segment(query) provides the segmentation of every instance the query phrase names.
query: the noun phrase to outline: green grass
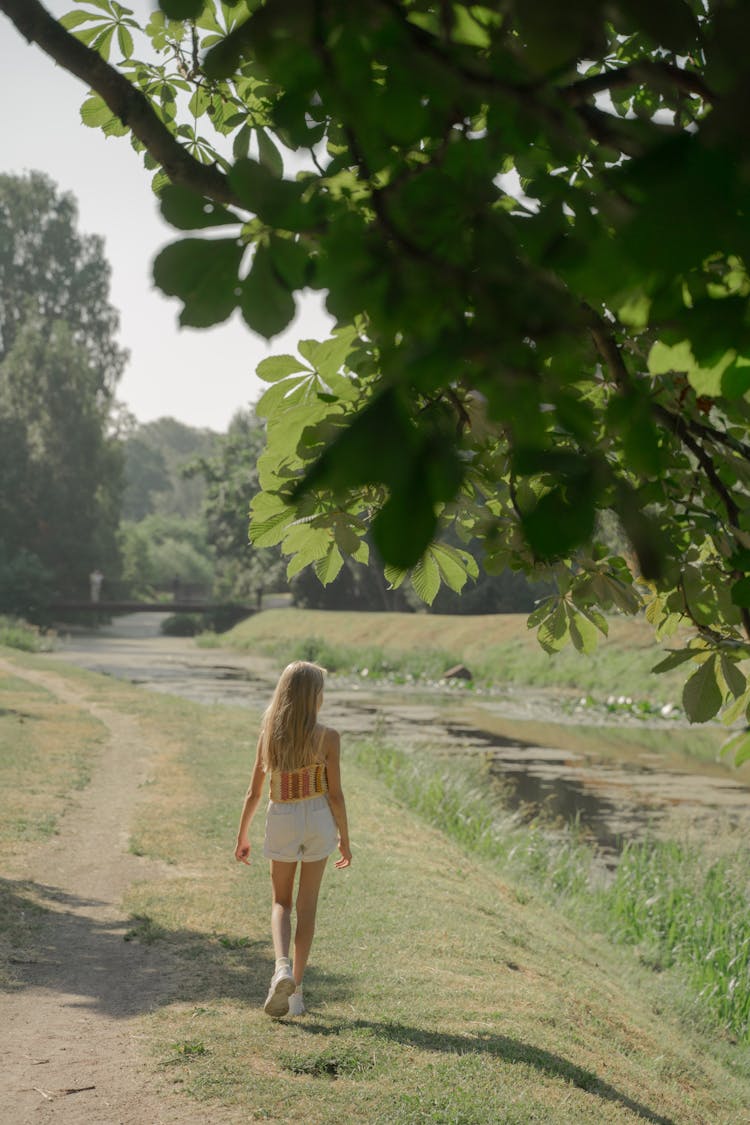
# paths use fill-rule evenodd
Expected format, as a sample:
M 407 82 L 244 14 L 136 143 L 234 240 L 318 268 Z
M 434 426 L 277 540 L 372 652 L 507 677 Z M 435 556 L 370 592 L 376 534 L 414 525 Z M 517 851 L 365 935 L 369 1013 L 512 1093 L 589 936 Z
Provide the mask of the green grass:
M 55 637 L 54 633 L 44 632 L 37 627 L 29 624 L 21 619 L 0 615 L 0 648 L 2 646 L 28 652 L 37 652 L 50 651 L 54 646 Z
M 223 644 L 245 650 L 256 650 L 285 662 L 294 659 L 314 659 L 334 672 L 341 672 L 385 676 L 398 683 L 409 677 L 436 680 L 452 665 L 465 662 L 479 685 L 514 684 L 547 687 L 596 696 L 603 703 L 611 694 L 662 703 L 678 701 L 683 678 L 679 670 L 655 677 L 650 670 L 660 659 L 662 648 L 653 640 L 653 631 L 644 619 L 611 618 L 609 638 L 603 638 L 596 652 L 587 657 L 571 648 L 550 657 L 538 646 L 534 631 L 527 628 L 525 615 L 452 616 L 425 614 L 361 613 L 282 609 L 266 611 L 246 620 L 221 638 Z
M 238 1120 L 302 1121 L 316 1125 L 362 1120 L 375 1125 L 531 1123 L 601 1125 L 648 1120 L 727 1125 L 741 1120 L 750 1096 L 746 1056 L 716 1033 L 678 1021 L 659 982 L 672 971 L 654 974 L 602 931 L 544 901 L 540 884 L 549 868 L 539 834 L 482 820 L 478 791 L 441 800 L 439 786 L 414 785 L 431 794 L 419 816 L 406 805 L 410 784 L 394 760 L 365 764 L 346 751 L 342 768 L 353 834 L 354 862 L 350 871 L 325 874 L 315 944 L 306 982 L 307 1015 L 297 1020 L 268 1021 L 261 1009 L 272 967 L 267 867 L 261 858 L 262 816 L 251 826 L 252 863 L 249 869 L 232 860 L 236 822 L 249 775 L 258 717 L 237 708 L 202 707 L 55 665 L 95 701 L 137 717 L 143 737 L 155 750 L 148 785 L 143 787 L 134 829 L 140 851 L 169 863 L 170 877 L 133 883 L 126 902 L 133 917 L 131 941 L 148 943 L 149 965 L 158 966 L 160 950 L 170 953 L 172 990 L 133 1030 L 165 1084 L 200 1102 L 209 1121 L 213 1106 L 233 1106 Z M 579 845 L 571 839 L 569 860 L 557 853 L 558 896 L 575 883 Z M 519 855 L 524 839 L 540 850 L 534 862 Z M 441 830 L 426 822 L 431 808 L 440 810 Z M 71 727 L 56 727 L 63 744 L 71 739 Z M 14 903 L 22 908 L 25 890 L 17 887 Z
M 654 840 L 627 844 L 612 880 L 603 885 L 601 868 L 592 849 L 578 840 L 574 826 L 553 836 L 542 825 L 520 827 L 510 815 L 500 816 L 479 771 L 469 781 L 466 764 L 445 763 L 438 769 L 423 757 L 410 755 L 375 742 L 358 747 L 358 760 L 388 785 L 411 808 L 473 853 L 493 861 L 498 867 L 542 891 L 546 898 L 576 918 L 594 917 L 617 941 L 635 946 L 643 963 L 658 972 L 672 969 L 680 984 L 688 985 L 704 1018 L 744 1043 L 750 1044 L 750 849 L 742 842 L 730 855 L 712 856 L 694 844 Z
M 0 858 L 21 854 L 24 845 L 48 837 L 56 832 L 58 821 L 75 791 L 86 787 L 105 736 L 105 727 L 92 717 L 61 703 L 50 694 L 20 676 L 9 676 L 0 672 L 0 792 L 13 795 L 12 800 L 0 801 Z
M 396 682 L 404 682 L 408 679 L 439 679 L 447 669 L 458 663 L 458 658 L 453 654 L 440 649 L 431 649 L 407 651 L 387 650 L 375 645 L 370 645 L 353 648 L 342 645 L 333 645 L 323 638 L 313 636 L 292 642 L 280 641 L 265 648 L 268 653 L 285 661 L 298 660 L 312 661 L 322 665 L 330 672 L 353 673 L 362 677 L 382 678 L 387 677 Z
M 650 842 L 626 847 L 614 881 L 602 899 L 612 921 L 612 933 L 620 940 L 637 946 L 642 960 L 659 972 L 674 967 L 721 1026 L 745 1043 L 750 1043 L 750 849 L 743 845 L 734 855 L 710 859 L 698 851 L 675 842 Z

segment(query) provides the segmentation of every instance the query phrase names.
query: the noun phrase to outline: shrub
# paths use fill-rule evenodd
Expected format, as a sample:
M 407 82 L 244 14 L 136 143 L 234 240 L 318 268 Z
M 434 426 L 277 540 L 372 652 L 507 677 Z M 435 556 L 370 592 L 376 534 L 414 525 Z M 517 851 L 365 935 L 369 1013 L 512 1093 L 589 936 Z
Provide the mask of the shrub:
M 54 641 L 54 633 L 43 634 L 37 627 L 30 625 L 23 620 L 5 616 L 0 616 L 0 644 L 9 647 L 29 652 L 48 651 L 52 649 Z
M 190 637 L 195 636 L 202 631 L 201 617 L 198 615 L 183 613 L 179 613 L 168 616 L 162 623 L 160 630 L 165 636 Z

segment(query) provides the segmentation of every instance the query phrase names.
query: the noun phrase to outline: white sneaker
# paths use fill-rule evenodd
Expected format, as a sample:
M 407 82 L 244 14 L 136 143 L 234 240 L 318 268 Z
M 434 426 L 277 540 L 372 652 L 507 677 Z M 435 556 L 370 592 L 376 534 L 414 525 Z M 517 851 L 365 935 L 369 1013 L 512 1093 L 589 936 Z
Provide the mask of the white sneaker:
M 294 993 L 296 985 L 290 965 L 284 965 L 275 972 L 271 980 L 269 991 L 264 1006 L 264 1012 L 275 1019 L 287 1014 L 289 1010 L 289 997 Z
M 305 1007 L 302 992 L 295 991 L 289 999 L 288 1015 L 293 1016 L 302 1016 L 305 1012 Z

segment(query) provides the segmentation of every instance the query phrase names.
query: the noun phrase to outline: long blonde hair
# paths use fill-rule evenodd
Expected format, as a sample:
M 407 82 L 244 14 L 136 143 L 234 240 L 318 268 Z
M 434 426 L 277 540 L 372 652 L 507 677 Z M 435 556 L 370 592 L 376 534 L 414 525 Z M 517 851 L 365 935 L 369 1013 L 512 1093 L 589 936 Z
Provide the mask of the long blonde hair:
M 287 666 L 281 675 L 270 703 L 264 714 L 261 730 L 261 760 L 265 772 L 276 770 L 289 771 L 311 764 L 314 752 L 312 736 L 317 722 L 317 702 L 324 685 L 325 669 L 315 664 L 304 661 L 295 661 Z

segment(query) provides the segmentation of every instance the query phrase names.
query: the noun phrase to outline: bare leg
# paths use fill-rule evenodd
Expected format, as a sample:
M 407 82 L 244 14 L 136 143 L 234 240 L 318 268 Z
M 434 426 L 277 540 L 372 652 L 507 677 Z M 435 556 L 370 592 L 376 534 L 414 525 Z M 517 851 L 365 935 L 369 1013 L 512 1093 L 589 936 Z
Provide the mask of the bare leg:
M 291 934 L 291 913 L 294 885 L 297 863 L 271 860 L 270 867 L 273 899 L 271 917 L 271 928 L 275 957 L 289 957 Z
M 301 986 L 314 935 L 318 897 L 327 858 L 317 861 L 302 862 L 296 904 L 296 927 L 294 943 L 294 958 L 293 971 L 296 984 Z

